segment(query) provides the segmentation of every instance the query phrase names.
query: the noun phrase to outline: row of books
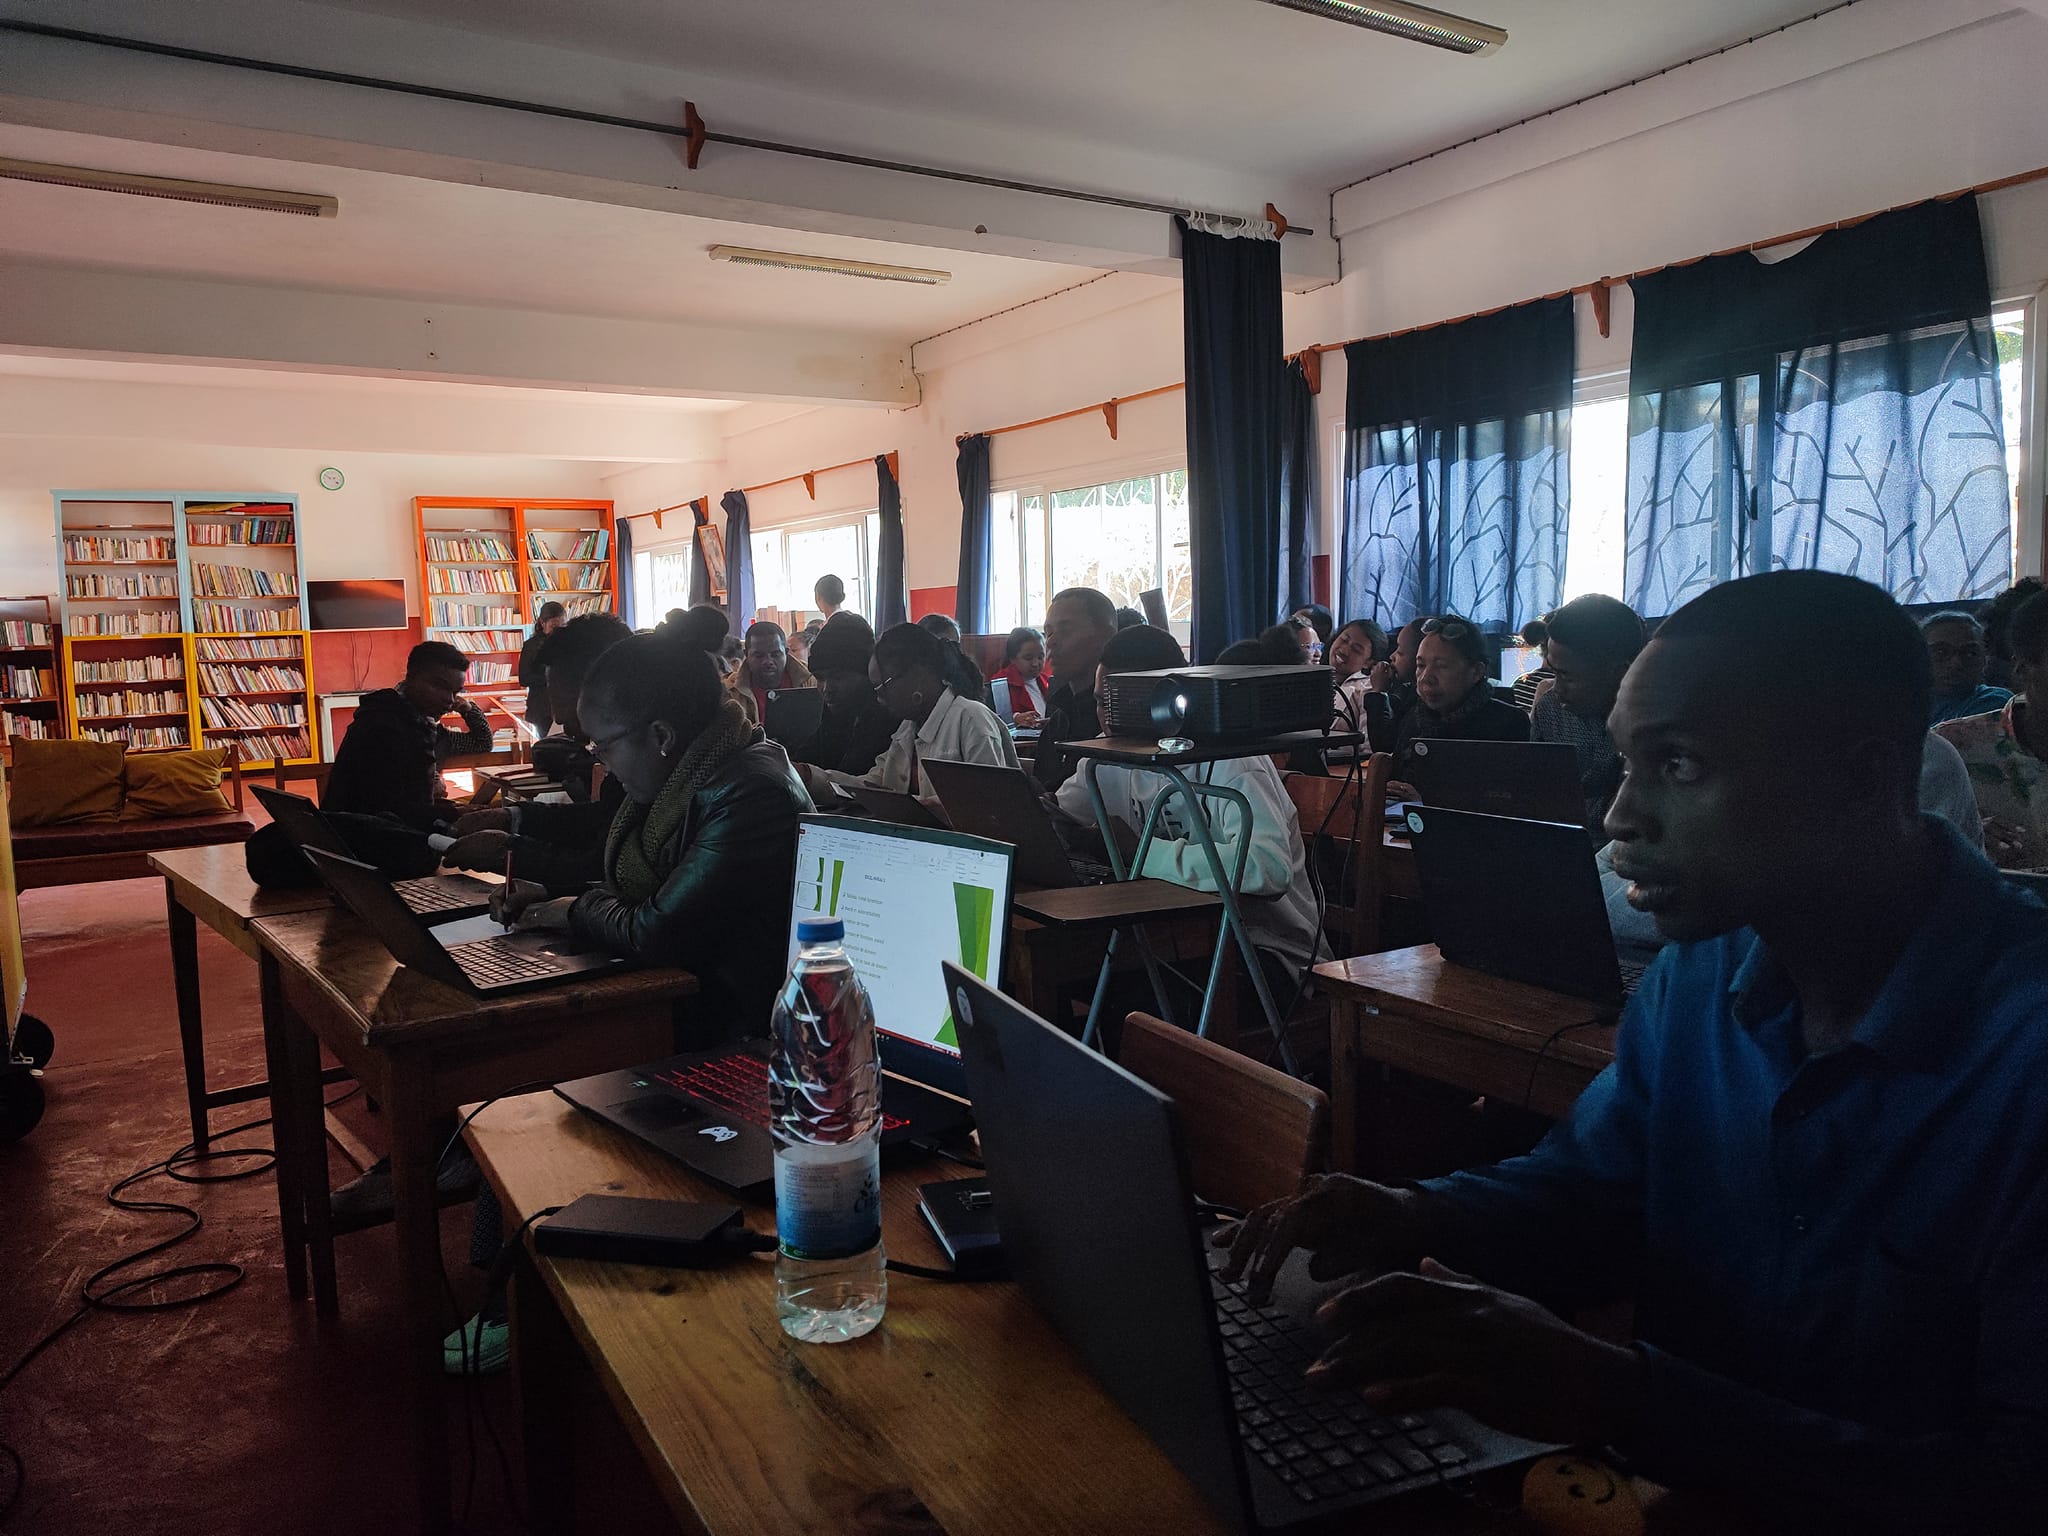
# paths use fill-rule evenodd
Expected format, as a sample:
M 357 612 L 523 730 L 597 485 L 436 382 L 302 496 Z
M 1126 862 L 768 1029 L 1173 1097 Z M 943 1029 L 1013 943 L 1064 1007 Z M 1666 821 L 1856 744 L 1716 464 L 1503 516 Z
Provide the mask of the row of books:
M 159 597 L 176 598 L 179 594 L 176 576 L 170 573 L 118 575 L 88 574 L 66 574 L 67 594 L 72 599 L 114 600 Z
M 163 561 L 176 559 L 175 539 L 167 536 L 116 536 L 81 534 L 67 534 L 63 540 L 65 556 L 68 561 L 91 562 Z
M 292 759 L 306 759 L 312 756 L 310 737 L 304 729 L 254 732 L 236 730 L 232 732 L 215 732 L 216 738 L 209 745 L 227 747 L 237 761 L 269 761 L 275 758 Z
M 187 709 L 183 690 L 141 690 L 129 689 L 122 692 L 92 692 L 76 694 L 77 713 L 82 718 L 118 718 L 126 716 L 182 713 Z
M 298 584 L 295 573 L 269 571 L 258 568 L 193 562 L 193 581 L 195 594 L 212 597 L 246 597 L 297 598 Z
M 19 698 L 47 698 L 53 694 L 56 687 L 53 670 L 46 668 L 8 666 L 0 669 L 0 686 L 9 695 Z
M 196 640 L 197 655 L 200 662 L 222 662 L 259 660 L 300 660 L 302 642 L 296 635 L 288 638 L 241 638 L 209 637 Z
M 67 624 L 67 634 L 80 637 L 162 635 L 175 634 L 182 628 L 180 614 L 174 609 L 82 614 L 70 615 Z
M 562 603 L 568 616 L 573 617 L 588 613 L 611 611 L 611 602 L 608 592 L 592 595 L 566 595 L 556 599 Z
M 429 591 L 435 593 L 487 593 L 516 594 L 518 587 L 513 571 L 507 567 L 446 567 L 430 565 L 428 569 Z
M 274 515 L 289 516 L 291 509 L 289 503 L 251 502 L 187 502 L 186 507 L 187 516 L 219 516 L 223 515 L 252 516 Z
M 54 627 L 49 624 L 23 620 L 0 621 L 0 643 L 17 648 L 46 647 L 52 644 L 54 637 Z
M 511 664 L 502 662 L 478 661 L 470 664 L 467 674 L 468 683 L 472 686 L 486 686 L 513 681 L 515 669 Z
M 74 682 L 80 685 L 156 681 L 181 681 L 184 676 L 182 656 L 157 654 L 142 657 L 100 661 L 73 660 Z
M 517 608 L 507 605 L 462 603 L 442 599 L 432 600 L 433 622 L 436 627 L 479 628 L 499 626 L 517 626 L 522 622 Z M 517 649 L 520 642 L 515 642 L 513 648 Z
M 296 630 L 299 626 L 299 614 L 296 608 L 258 609 L 240 607 L 221 602 L 212 602 L 195 599 L 193 605 L 195 624 L 200 630 L 224 632 Z
M 546 535 L 536 529 L 527 532 L 527 545 L 530 558 L 537 561 L 561 560 L 596 561 L 606 559 L 609 537 L 608 531 L 600 529 L 574 531 L 579 535 L 567 552 L 549 546 Z M 572 530 L 559 530 L 564 533 Z
M 511 545 L 500 536 L 480 535 L 427 535 L 426 544 L 428 560 L 446 562 L 511 561 L 515 558 Z
M 597 591 L 608 590 L 608 567 L 596 564 L 567 566 L 535 566 L 533 570 L 533 589 L 537 592 L 555 593 L 575 590 Z
M 294 668 L 274 666 L 247 667 L 243 666 L 202 665 L 199 673 L 203 690 L 210 694 L 265 692 L 303 692 L 305 685 L 304 673 Z
M 525 638 L 522 630 L 486 629 L 449 629 L 437 637 L 469 655 L 515 653 L 521 649 Z
M 55 740 L 55 721 L 43 718 L 0 710 L 0 733 L 7 737 L 37 740 Z
M 132 750 L 161 750 L 186 748 L 189 744 L 186 728 L 179 726 L 122 726 L 109 727 L 81 726 L 78 734 L 84 739 L 121 744 Z
M 187 544 L 214 546 L 241 545 L 264 545 L 287 546 L 295 543 L 294 521 L 288 517 L 249 517 L 230 522 L 187 523 Z
M 306 722 L 304 705 L 273 701 L 264 702 L 228 697 L 217 698 L 202 696 L 200 702 L 202 721 L 210 729 L 254 729 L 303 727 Z

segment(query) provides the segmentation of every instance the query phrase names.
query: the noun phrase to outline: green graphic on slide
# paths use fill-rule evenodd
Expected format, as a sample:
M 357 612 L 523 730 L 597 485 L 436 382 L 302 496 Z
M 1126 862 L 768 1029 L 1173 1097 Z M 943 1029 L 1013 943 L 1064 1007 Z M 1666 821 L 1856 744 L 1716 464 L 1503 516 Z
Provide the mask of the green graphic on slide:
M 829 860 L 829 884 L 826 861 L 821 855 L 818 860 L 818 873 L 814 880 L 800 882 L 800 896 L 809 913 L 822 916 L 836 916 L 845 865 L 843 860 Z
M 959 953 L 961 967 L 986 982 L 991 944 L 994 893 L 988 888 L 955 882 L 954 889 L 960 944 Z M 938 1043 L 958 1050 L 957 1030 L 949 1007 L 936 1037 Z

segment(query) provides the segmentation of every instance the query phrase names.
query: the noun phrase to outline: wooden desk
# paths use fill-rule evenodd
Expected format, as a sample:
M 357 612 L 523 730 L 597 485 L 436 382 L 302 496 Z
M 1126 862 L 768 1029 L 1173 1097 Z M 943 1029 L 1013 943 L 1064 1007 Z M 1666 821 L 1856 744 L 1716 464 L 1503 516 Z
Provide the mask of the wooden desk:
M 196 930 L 196 921 L 202 921 L 254 961 L 261 953 L 250 924 L 261 918 L 327 908 L 331 902 L 323 887 L 261 890 L 247 874 L 243 846 L 238 843 L 163 851 L 148 855 L 149 866 L 164 877 L 175 995 L 193 1143 L 203 1149 L 209 1141 L 208 1113 L 211 1109 L 267 1097 L 270 1084 L 261 1081 L 213 1091 L 207 1088 Z
M 434 1119 L 465 1103 L 646 1062 L 673 1051 L 672 1003 L 696 989 L 693 977 L 673 969 L 612 971 L 486 1001 L 402 967 L 355 917 L 330 907 L 257 921 L 266 1044 L 284 1070 L 273 1071 L 271 1101 L 277 1132 L 277 1175 L 288 1287 L 305 1295 L 309 1257 L 316 1309 L 327 1317 L 337 1312 L 326 1156 L 319 1124 L 319 1048 L 324 1044 L 381 1103 L 389 1124 L 396 1223 L 405 1294 L 404 1346 L 412 1382 L 421 1529 L 431 1534 L 447 1531 L 451 1520 L 446 1414 L 442 1397 L 441 1338 L 451 1325 L 444 1308 L 435 1175 L 443 1144 Z
M 1220 903 L 1215 895 L 1161 881 L 1139 880 L 1080 887 L 1024 891 L 1013 897 L 1007 990 L 1041 1017 L 1058 1022 L 1067 990 L 1085 983 L 1100 988 L 1107 947 L 1117 929 L 1138 925 L 1155 958 L 1185 962 L 1210 956 Z M 1142 951 L 1120 944 L 1112 970 L 1125 973 L 1144 965 Z M 1234 1007 L 1234 972 L 1226 970 L 1224 987 L 1233 993 L 1229 1006 Z
M 1334 1168 L 1350 1172 L 1365 1167 L 1361 1100 L 1368 1063 L 1390 1066 L 1557 1117 L 1566 1113 L 1582 1090 L 1613 1059 L 1614 1024 L 1591 1002 L 1447 964 L 1433 944 L 1323 964 L 1314 969 L 1321 988 L 1331 999 L 1331 1095 Z

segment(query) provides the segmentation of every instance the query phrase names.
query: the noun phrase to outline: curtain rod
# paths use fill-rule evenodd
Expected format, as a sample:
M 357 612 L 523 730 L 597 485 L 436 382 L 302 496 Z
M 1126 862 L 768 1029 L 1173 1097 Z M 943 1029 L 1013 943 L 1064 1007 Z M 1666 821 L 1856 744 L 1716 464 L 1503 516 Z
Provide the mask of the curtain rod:
M 812 501 L 816 499 L 815 481 L 818 476 L 848 469 L 873 466 L 875 456 L 886 458 L 892 478 L 900 479 L 900 463 L 898 450 L 890 450 L 886 454 L 867 457 L 783 477 L 760 484 L 738 488 L 741 494 L 751 495 L 787 484 L 803 482 Z M 627 514 L 632 517 L 651 516 L 657 518 L 657 527 L 661 526 L 660 518 L 666 513 L 694 507 L 700 502 L 705 504 L 708 513 L 709 493 L 682 503 L 652 509 L 648 512 Z
M 1075 408 L 1033 420 L 987 429 L 980 433 L 963 433 L 956 436 L 956 445 L 972 436 L 995 436 L 1031 429 L 1097 413 L 1103 414 L 1108 424 L 1111 438 L 1115 440 L 1118 434 L 1117 412 L 1120 405 L 1156 397 L 1184 389 L 1184 382 L 1176 382 L 1126 396 L 1114 397 L 1098 403 Z
M 1346 342 L 1319 343 L 1307 350 L 1327 354 L 1360 342 L 1391 339 L 1498 314 L 1526 303 L 1539 303 L 1577 294 L 1591 295 L 1601 336 L 1609 335 L 1609 291 L 1613 286 L 1717 257 L 1754 252 L 1817 237 L 1829 232 L 1851 228 L 1879 217 L 1929 201 L 1948 202 L 1965 196 L 1982 195 L 2048 178 L 2048 165 L 1926 198 L 1920 198 L 1881 209 L 1687 258 L 1663 263 L 1616 276 L 1610 276 L 1529 299 L 1496 306 L 1459 317 L 1356 338 Z
M 11 32 L 309 80 L 379 90 L 678 137 L 688 141 L 687 165 L 695 171 L 703 144 L 710 143 L 1043 196 L 1168 215 L 1207 212 L 1186 207 L 793 144 L 708 130 L 693 101 L 684 103 L 684 120 L 679 124 L 558 106 L 517 99 L 234 55 L 33 22 L 0 19 L 0 32 Z M 1310 229 L 1277 213 L 1269 202 L 1264 211 L 1282 235 L 1313 233 Z

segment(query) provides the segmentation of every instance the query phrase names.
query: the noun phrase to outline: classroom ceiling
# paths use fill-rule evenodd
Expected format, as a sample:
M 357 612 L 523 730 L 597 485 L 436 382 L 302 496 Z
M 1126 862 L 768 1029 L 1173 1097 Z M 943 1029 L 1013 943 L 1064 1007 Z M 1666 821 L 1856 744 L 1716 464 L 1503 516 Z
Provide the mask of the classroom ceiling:
M 1837 0 L 1435 0 L 1439 7 L 1508 29 L 1510 40 L 1495 56 L 1468 58 L 1250 0 L 617 0 L 323 0 L 349 8 L 835 99 L 1142 150 L 1181 160 L 1269 173 L 1330 188 L 1835 7 Z M 719 93 L 707 89 L 702 106 L 715 122 Z M 945 161 L 944 138 L 933 138 L 932 157 Z

